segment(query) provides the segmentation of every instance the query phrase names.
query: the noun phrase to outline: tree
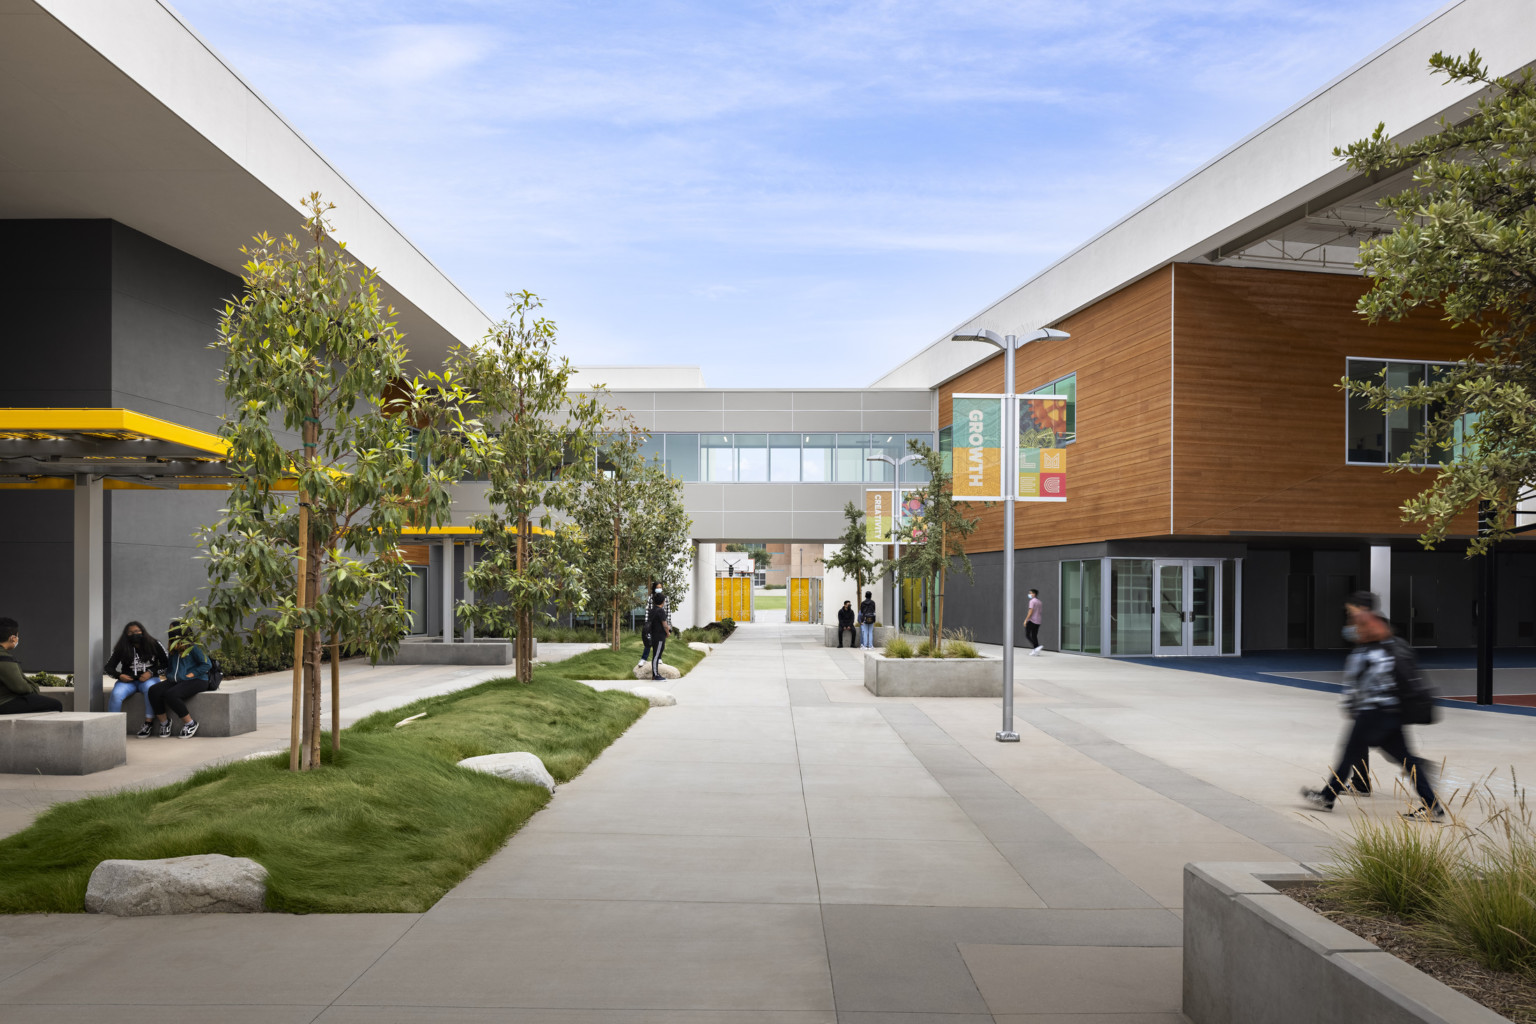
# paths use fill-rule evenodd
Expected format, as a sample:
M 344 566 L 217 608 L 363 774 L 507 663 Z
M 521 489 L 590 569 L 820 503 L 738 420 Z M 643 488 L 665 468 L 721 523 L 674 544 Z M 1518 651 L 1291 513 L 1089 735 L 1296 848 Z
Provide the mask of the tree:
M 867 583 L 871 584 L 884 574 L 884 563 L 874 555 L 872 548 L 865 541 L 865 513 L 850 501 L 843 511 L 848 526 L 841 538 L 841 546 L 835 554 L 822 560 L 826 568 L 838 570 L 856 582 L 856 599 L 861 598 Z
M 681 482 L 668 476 L 661 467 L 643 458 L 639 448 L 646 435 L 627 424 L 611 434 L 600 450 L 598 475 L 586 486 L 571 511 L 583 537 L 583 570 L 591 607 L 608 609 L 611 649 L 619 649 L 621 616 L 651 582 L 659 584 L 674 602 L 687 593 L 688 564 L 683 557 L 690 544 L 691 521 L 684 511 Z
M 949 566 L 956 561 L 969 580 L 974 583 L 974 573 L 963 542 L 977 528 L 978 520 L 964 517 L 953 495 L 952 476 L 945 469 L 943 455 L 916 439 L 908 442 L 909 450 L 918 455 L 929 473 L 930 481 L 916 492 L 923 509 L 922 517 L 902 525 L 897 530 L 905 548 L 895 565 L 899 578 L 929 580 L 937 580 L 937 592 L 932 599 L 932 612 L 929 617 L 930 641 L 937 656 L 942 657 L 943 631 L 943 599 Z
M 466 585 L 486 598 L 457 608 L 459 619 L 490 635 L 515 635 L 516 676 L 524 684 L 532 682 L 533 621 L 553 621 L 547 608 L 577 609 L 587 600 L 580 565 L 580 535 L 573 525 L 556 519 L 572 507 L 583 484 L 590 480 L 604 412 L 596 397 L 567 391 L 573 371 L 568 359 L 554 355 L 555 325 L 535 312 L 542 306 L 537 296 L 525 291 L 507 295 L 511 302 L 507 317 L 492 327 L 480 347 L 456 347 L 449 355 L 450 370 L 474 396 L 476 416 L 488 425 L 483 446 L 476 454 L 473 467 L 487 480 L 488 512 L 471 517 L 481 553 L 465 576 Z
M 457 412 L 458 387 L 443 377 L 407 381 L 407 353 L 372 270 L 359 267 L 340 244 L 328 244 L 326 214 L 335 207 L 314 193 L 306 201 L 305 239 L 259 235 L 244 248 L 243 293 L 225 304 L 215 345 L 226 354 L 221 378 L 231 411 L 221 429 L 235 476 L 222 517 L 199 533 L 210 580 L 207 598 L 190 603 L 185 614 L 193 633 L 227 642 L 294 642 L 295 694 L 290 766 L 307 770 L 320 763 L 321 647 L 362 649 L 375 659 L 391 654 L 410 624 L 406 600 L 411 571 L 397 555 L 403 528 L 446 522 L 457 465 L 453 459 L 432 466 L 414 456 L 416 443 L 437 447 L 443 434 L 469 428 Z
M 1402 506 L 1403 520 L 1422 524 L 1421 540 L 1428 548 L 1444 540 L 1458 515 L 1485 502 L 1487 530 L 1473 540 L 1468 555 L 1481 553 L 1511 531 L 1514 510 L 1536 479 L 1536 86 L 1529 68 L 1516 77 L 1492 77 L 1474 49 L 1464 58 L 1435 53 L 1429 67 L 1452 82 L 1483 85 L 1488 89 L 1462 124 L 1442 120 L 1437 132 L 1405 145 L 1390 140 L 1382 123 L 1371 137 L 1334 152 L 1358 172 L 1389 173 L 1412 167 L 1413 186 L 1380 202 L 1399 220 L 1394 232 L 1362 243 L 1358 264 L 1372 282 L 1356 308 L 1371 323 L 1400 320 L 1421 307 L 1438 310 L 1449 324 L 1477 332 L 1476 354 L 1423 384 L 1393 388 L 1381 380 L 1340 382 L 1373 408 L 1389 411 L 1410 407 L 1425 410 L 1425 423 L 1402 462 L 1444 464 L 1429 487 Z

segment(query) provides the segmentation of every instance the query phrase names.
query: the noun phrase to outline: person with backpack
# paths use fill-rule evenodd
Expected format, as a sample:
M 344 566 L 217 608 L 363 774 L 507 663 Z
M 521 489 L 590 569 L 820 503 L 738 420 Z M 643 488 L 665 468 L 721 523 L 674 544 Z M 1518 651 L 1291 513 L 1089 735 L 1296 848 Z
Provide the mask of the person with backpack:
M 641 637 L 643 645 L 642 656 L 635 668 L 639 668 L 651 660 L 653 647 L 649 623 L 649 612 L 654 602 L 655 594 L 661 590 L 657 583 L 653 581 L 648 585 L 646 599 L 642 602 L 645 612 L 645 616 L 642 620 L 641 627 Z
M 161 680 L 170 662 L 163 645 L 150 636 L 139 621 L 130 621 L 124 628 L 108 662 L 103 669 L 103 674 L 114 679 L 114 686 L 107 705 L 108 712 L 121 712 L 124 701 L 136 691 L 145 693 L 144 724 L 138 735 L 147 737 L 154 726 L 147 692 Z
M 1446 812 L 1432 786 L 1430 763 L 1412 753 L 1403 728 L 1405 724 L 1429 724 L 1437 718 L 1433 691 L 1423 679 L 1411 646 L 1394 634 L 1389 621 L 1377 609 L 1375 595 L 1361 593 L 1351 597 L 1348 605 L 1357 646 L 1345 660 L 1343 708 L 1353 718 L 1338 765 L 1322 789 L 1303 788 L 1301 796 L 1317 810 L 1332 811 L 1336 798 L 1351 777 L 1364 766 L 1373 746 L 1402 765 L 1418 796 L 1421 805 L 1403 814 L 1408 818 L 1424 820 L 1442 819 Z
M 153 720 L 147 720 L 137 735 L 143 739 L 152 736 L 157 722 L 160 737 L 172 736 L 173 726 L 168 717 L 167 709 L 176 714 L 182 723 L 179 738 L 190 738 L 198 732 L 199 724 L 189 713 L 186 700 L 196 694 L 210 690 L 215 685 L 211 676 L 214 665 L 212 660 L 200 646 L 192 642 L 181 621 L 171 622 L 168 634 L 171 649 L 165 678 L 149 688 L 147 696 L 148 705 L 154 716 Z
M 670 627 L 670 616 L 665 607 L 666 597 L 664 593 L 658 590 L 653 596 L 652 603 L 647 615 L 646 627 L 652 646 L 651 669 L 651 677 L 654 682 L 664 678 L 660 670 L 661 661 Z
M 873 599 L 871 591 L 866 591 L 862 602 L 859 607 L 859 621 L 861 629 L 861 647 L 874 649 L 874 628 L 876 621 L 876 605 Z

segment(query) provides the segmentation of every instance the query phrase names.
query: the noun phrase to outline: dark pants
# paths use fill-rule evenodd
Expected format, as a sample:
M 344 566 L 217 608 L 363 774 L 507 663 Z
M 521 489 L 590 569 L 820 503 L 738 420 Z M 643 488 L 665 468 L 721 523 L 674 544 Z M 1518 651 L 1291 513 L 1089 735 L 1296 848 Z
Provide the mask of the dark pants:
M 840 624 L 838 630 L 838 648 L 843 647 L 843 635 L 845 631 L 848 634 L 850 647 L 858 647 L 857 633 L 854 624 Z
M 652 672 L 652 680 L 658 680 L 663 678 L 660 669 L 663 654 L 666 641 L 664 637 L 657 640 L 651 660 Z
M 1426 806 L 1435 806 L 1437 799 L 1431 783 L 1429 762 L 1414 755 L 1408 747 L 1399 714 L 1394 710 L 1366 710 L 1357 715 L 1346 738 L 1339 764 L 1322 791 L 1330 798 L 1336 797 L 1352 774 L 1363 771 L 1372 747 L 1379 749 L 1391 759 L 1400 763 L 1409 775 L 1420 798 Z
M 1025 635 L 1026 639 L 1032 648 L 1037 648 L 1041 646 L 1038 637 L 1040 627 L 1040 623 L 1034 622 L 1025 622 Z
M 189 714 L 185 701 L 196 694 L 207 691 L 210 687 L 207 680 L 193 678 L 174 681 L 163 681 L 150 688 L 147 696 L 150 707 L 156 717 L 163 716 L 168 708 L 180 718 L 188 718 Z
M 652 657 L 652 646 L 649 632 L 642 634 L 643 648 L 641 661 L 650 661 Z
M 59 700 L 36 693 L 14 695 L 10 700 L 0 705 L 0 715 L 42 712 L 62 712 L 63 708 L 62 704 Z

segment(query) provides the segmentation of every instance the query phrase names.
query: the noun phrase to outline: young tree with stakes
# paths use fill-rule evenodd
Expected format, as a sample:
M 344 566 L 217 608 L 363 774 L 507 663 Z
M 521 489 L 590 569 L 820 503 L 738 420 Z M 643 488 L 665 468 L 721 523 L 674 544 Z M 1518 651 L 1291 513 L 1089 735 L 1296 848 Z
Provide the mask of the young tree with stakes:
M 929 620 L 929 637 L 936 654 L 942 657 L 943 634 L 943 600 L 949 567 L 957 558 L 959 567 L 973 583 L 975 574 L 964 548 L 965 538 L 975 531 L 979 520 L 965 518 L 953 496 L 952 477 L 945 469 L 942 454 L 916 439 L 908 442 L 909 450 L 919 455 L 921 463 L 929 473 L 929 482 L 915 493 L 922 503 L 922 517 L 899 527 L 904 550 L 896 564 L 898 578 L 937 580 L 937 592 L 933 595 Z
M 225 643 L 294 641 L 294 684 L 290 768 L 308 770 L 321 763 L 321 649 L 328 644 L 332 655 L 332 748 L 338 749 L 339 654 L 342 647 L 363 650 L 375 659 L 393 652 L 410 621 L 406 601 L 410 570 L 397 555 L 403 528 L 446 522 L 457 466 L 452 459 L 431 467 L 414 457 L 414 444 L 437 445 L 443 433 L 473 430 L 457 413 L 464 394 L 444 376 L 409 382 L 406 350 L 373 271 L 350 260 L 344 245 L 329 242 L 326 214 L 335 207 L 315 193 L 306 199 L 305 237 L 258 235 L 243 251 L 243 294 L 225 304 L 215 346 L 226 353 L 221 379 L 232 411 L 221 428 L 235 478 L 221 519 L 199 534 L 210 576 L 208 597 L 188 604 L 185 616 L 193 632 Z
M 574 371 L 568 360 L 555 354 L 555 325 L 536 313 L 542 304 L 534 294 L 524 291 L 507 295 L 511 302 L 507 317 L 491 329 L 480 347 L 453 349 L 448 365 L 475 397 L 477 416 L 487 427 L 483 453 L 475 461 L 475 469 L 489 481 L 486 497 L 491 511 L 472 517 L 481 553 L 464 580 L 483 600 L 458 606 L 457 617 L 488 635 L 515 636 L 516 679 L 531 684 L 534 620 L 554 621 L 547 608 L 578 609 L 586 601 L 577 528 L 556 518 L 573 507 L 581 487 L 592 478 L 594 458 L 605 414 L 597 397 L 567 391 Z

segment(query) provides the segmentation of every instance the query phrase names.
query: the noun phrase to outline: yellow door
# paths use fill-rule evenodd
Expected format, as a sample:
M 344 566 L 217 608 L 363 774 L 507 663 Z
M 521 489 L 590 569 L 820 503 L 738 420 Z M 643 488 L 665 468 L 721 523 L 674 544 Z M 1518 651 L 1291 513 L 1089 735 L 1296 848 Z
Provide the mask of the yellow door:
M 789 621 L 796 622 L 809 622 L 808 609 L 808 586 L 809 580 L 805 578 L 790 578 L 789 583 Z

